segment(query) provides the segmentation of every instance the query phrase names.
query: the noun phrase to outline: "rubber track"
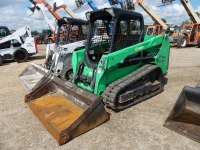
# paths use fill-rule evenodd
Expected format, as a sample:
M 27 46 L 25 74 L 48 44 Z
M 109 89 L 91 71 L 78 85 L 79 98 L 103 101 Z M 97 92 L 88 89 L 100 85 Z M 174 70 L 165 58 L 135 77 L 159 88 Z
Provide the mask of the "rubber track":
M 133 84 L 147 75 L 154 70 L 160 68 L 154 65 L 148 64 L 143 66 L 142 67 L 128 75 L 112 83 L 108 86 L 107 87 L 103 94 L 103 100 L 106 106 L 111 107 L 112 109 L 117 111 L 122 110 L 136 104 L 136 103 L 140 102 L 157 94 L 161 92 L 162 92 L 162 88 L 160 91 L 150 93 L 149 95 L 146 95 L 141 98 L 138 99 L 126 106 L 120 107 L 116 106 L 116 98 L 118 93 L 126 87 Z

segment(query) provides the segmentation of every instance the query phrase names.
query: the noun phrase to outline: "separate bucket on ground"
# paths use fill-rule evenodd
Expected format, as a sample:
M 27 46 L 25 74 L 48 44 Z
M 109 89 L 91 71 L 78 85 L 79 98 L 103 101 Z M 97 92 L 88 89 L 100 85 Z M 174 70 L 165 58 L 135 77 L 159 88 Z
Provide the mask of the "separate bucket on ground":
M 190 138 L 198 142 L 200 142 L 200 89 L 198 88 L 194 88 L 186 86 L 185 86 L 182 91 L 177 101 L 168 117 L 165 122 L 164 126 L 172 130 Z

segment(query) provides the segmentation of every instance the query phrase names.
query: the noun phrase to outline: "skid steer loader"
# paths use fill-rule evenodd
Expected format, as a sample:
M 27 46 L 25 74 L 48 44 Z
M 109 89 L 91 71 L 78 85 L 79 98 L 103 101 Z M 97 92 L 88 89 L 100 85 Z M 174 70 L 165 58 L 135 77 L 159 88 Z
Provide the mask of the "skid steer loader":
M 10 35 L 4 37 L 0 39 L 0 65 L 2 65 L 4 60 L 9 59 L 13 59 L 17 62 L 23 62 L 27 60 L 29 56 L 31 56 L 37 53 L 38 51 L 35 39 L 32 37 L 31 36 L 31 32 L 29 27 L 22 27 Z
M 87 31 L 87 21 L 79 19 L 65 17 L 63 18 L 62 18 L 57 21 L 58 29 L 57 34 L 56 43 L 50 44 L 47 45 L 46 52 L 46 57 L 45 61 L 43 65 L 31 64 L 19 75 L 19 79 L 22 84 L 28 89 L 31 90 L 38 84 L 40 84 L 40 80 L 44 77 L 45 79 L 50 73 L 50 72 L 63 79 L 66 80 L 72 79 L 71 74 L 72 74 L 71 59 L 71 55 L 74 50 L 80 49 L 84 47 Z
M 184 87 L 175 104 L 168 117 L 165 122 L 164 127 L 166 127 L 174 131 L 192 139 L 200 143 L 200 84 L 199 82 L 195 88 L 187 86 Z
M 170 47 L 170 43 L 168 37 L 164 35 L 154 36 L 144 35 L 144 27 L 143 16 L 139 13 L 134 12 L 117 8 L 106 8 L 86 13 L 86 16 L 89 21 L 89 27 L 86 44 L 84 49 L 74 51 L 72 55 L 73 79 L 73 83 L 61 79 L 53 75 L 48 77 L 42 84 L 25 96 L 25 101 L 41 122 L 53 136 L 61 145 L 105 122 L 109 117 L 104 108 L 103 102 L 109 107 L 117 111 L 122 110 L 133 105 L 149 98 L 163 91 L 164 82 L 162 77 L 167 73 Z

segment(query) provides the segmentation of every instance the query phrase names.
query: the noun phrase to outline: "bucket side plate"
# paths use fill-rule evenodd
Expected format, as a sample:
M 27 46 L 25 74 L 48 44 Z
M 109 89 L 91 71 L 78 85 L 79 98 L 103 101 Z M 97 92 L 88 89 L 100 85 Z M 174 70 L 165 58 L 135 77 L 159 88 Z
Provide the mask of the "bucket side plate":
M 20 77 L 18 77 L 21 84 L 29 90 L 32 90 L 37 84 L 45 75 L 46 73 L 47 75 L 48 70 L 47 70 L 39 65 L 35 64 L 32 63 L 32 64 L 27 67 L 19 76 Z

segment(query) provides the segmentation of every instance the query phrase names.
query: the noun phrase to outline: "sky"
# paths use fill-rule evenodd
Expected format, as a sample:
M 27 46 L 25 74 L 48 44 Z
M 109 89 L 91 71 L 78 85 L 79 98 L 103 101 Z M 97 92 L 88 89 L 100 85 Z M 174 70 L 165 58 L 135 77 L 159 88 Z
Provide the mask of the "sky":
M 49 27 L 48 26 L 44 19 L 36 10 L 34 14 L 32 14 L 27 8 L 33 5 L 28 1 L 30 0 L 0 0 L 0 11 L 1 9 L 0 18 L 1 18 L 0 22 L 0 26 L 7 26 L 10 30 L 13 29 L 17 29 L 24 26 L 28 26 L 30 27 L 32 31 L 37 31 L 36 30 L 40 32 L 42 29 L 46 29 Z M 160 18 L 164 18 L 168 23 L 172 23 L 175 25 L 180 25 L 182 21 L 186 20 L 190 19 L 189 18 L 186 12 L 180 2 L 180 0 L 175 0 L 172 4 L 161 7 L 157 7 L 161 4 L 161 0 L 145 0 L 145 1 L 151 9 L 153 9 Z M 74 13 L 82 19 L 86 19 L 85 16 L 85 12 L 90 11 L 92 10 L 86 2 L 81 8 L 77 9 L 75 2 L 75 0 L 46 0 L 52 7 L 54 2 L 56 2 L 58 6 L 64 4 L 66 4 L 70 9 L 74 11 Z M 135 11 L 142 13 L 144 17 L 145 24 L 152 24 L 153 20 L 141 9 L 139 5 L 137 5 Z M 93 1 L 99 9 L 100 8 L 110 7 L 110 5 L 107 0 L 93 0 Z M 55 19 L 44 6 L 43 4 L 39 4 L 38 6 L 40 7 L 51 21 L 51 22 L 55 27 Z M 195 10 L 195 11 L 200 13 L 200 0 L 190 0 L 191 5 L 192 5 Z M 68 16 L 69 16 L 63 9 L 59 9 L 57 12 L 61 17 Z

